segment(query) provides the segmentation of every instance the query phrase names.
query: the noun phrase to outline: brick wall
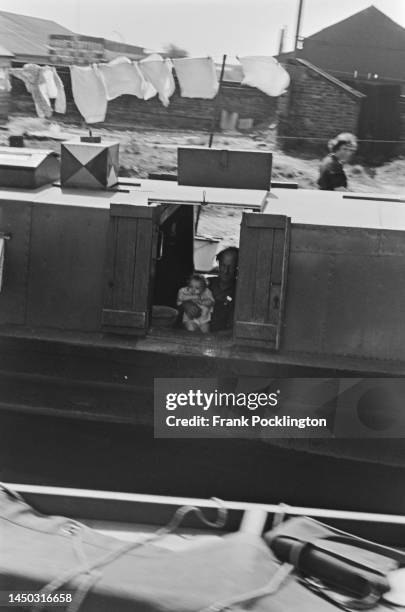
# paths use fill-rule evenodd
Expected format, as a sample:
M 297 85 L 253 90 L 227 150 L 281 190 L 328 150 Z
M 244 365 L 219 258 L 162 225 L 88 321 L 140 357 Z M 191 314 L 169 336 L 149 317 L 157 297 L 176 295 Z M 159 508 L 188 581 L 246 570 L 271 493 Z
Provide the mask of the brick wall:
M 285 67 L 291 75 L 291 84 L 287 92 L 280 97 L 278 109 L 278 143 L 284 150 L 303 149 L 314 151 L 325 151 L 325 143 L 340 132 L 351 132 L 356 134 L 361 102 L 362 98 L 352 94 L 343 86 L 327 78 L 318 72 L 307 67 L 296 63 L 287 63 Z
M 178 86 L 176 92 L 172 97 L 169 107 L 165 108 L 156 97 L 147 101 L 143 101 L 133 96 L 122 96 L 109 102 L 105 125 L 129 128 L 137 125 L 142 126 L 161 127 L 177 129 L 201 129 L 205 130 L 211 128 L 212 116 L 218 116 L 217 104 L 219 111 L 223 109 L 238 113 L 240 118 L 254 118 L 254 127 L 263 124 L 268 125 L 274 120 L 277 106 L 277 99 L 268 96 L 256 89 L 232 83 L 223 83 L 218 99 L 211 100 L 183 98 L 178 94 Z M 35 109 L 30 95 L 26 92 L 24 84 L 20 80 L 12 78 L 12 99 L 10 112 L 35 115 Z M 70 78 L 70 72 L 65 69 L 57 70 L 64 82 L 67 99 L 67 115 L 61 117 L 65 122 L 80 122 L 81 118 L 75 106 L 72 96 Z

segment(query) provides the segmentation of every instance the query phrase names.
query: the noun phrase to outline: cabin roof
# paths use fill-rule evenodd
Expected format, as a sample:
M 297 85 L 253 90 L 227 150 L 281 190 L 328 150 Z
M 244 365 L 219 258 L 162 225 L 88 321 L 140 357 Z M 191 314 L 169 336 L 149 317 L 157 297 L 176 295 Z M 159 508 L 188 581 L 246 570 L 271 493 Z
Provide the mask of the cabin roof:
M 405 196 L 390 194 L 376 194 L 341 192 L 330 192 L 318 190 L 294 190 L 273 189 L 263 213 L 283 215 L 291 218 L 292 223 L 298 224 L 360 228 L 395 230 L 405 231 Z
M 405 231 L 405 196 L 391 194 L 374 194 L 274 188 L 270 191 L 197 187 L 179 185 L 174 181 L 120 178 L 119 190 L 102 190 L 62 189 L 58 186 L 50 185 L 31 190 L 6 188 L 0 189 L 0 200 L 95 208 L 96 209 L 109 209 L 110 204 L 124 204 L 142 206 L 158 203 L 191 204 L 199 205 L 203 203 L 252 209 L 267 214 L 285 215 L 291 218 L 293 224 L 396 230 Z
M 62 189 L 57 186 L 48 185 L 35 190 L 0 188 L 0 199 L 6 199 L 23 202 L 43 203 L 70 206 L 78 206 L 108 209 L 111 203 L 141 205 L 146 206 L 150 203 L 168 202 L 184 204 L 200 204 L 204 202 L 219 205 L 239 206 L 243 208 L 251 208 L 262 211 L 267 195 L 267 191 L 252 190 L 209 188 L 182 186 L 172 181 L 126 179 L 122 178 L 119 184 L 119 191 L 110 190 L 106 191 L 75 189 Z
M 0 167 L 7 167 L 14 168 L 18 167 L 25 168 L 35 168 L 46 159 L 49 155 L 56 156 L 55 152 L 51 150 L 13 147 L 0 148 Z

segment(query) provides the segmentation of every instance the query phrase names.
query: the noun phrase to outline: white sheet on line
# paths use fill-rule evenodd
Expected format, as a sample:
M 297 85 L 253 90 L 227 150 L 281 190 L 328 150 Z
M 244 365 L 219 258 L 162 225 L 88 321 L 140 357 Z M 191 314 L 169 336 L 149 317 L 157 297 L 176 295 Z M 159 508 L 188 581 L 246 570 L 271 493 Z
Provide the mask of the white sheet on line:
M 184 58 L 172 59 L 178 80 L 182 97 L 199 98 L 212 99 L 217 95 L 219 84 L 215 64 L 212 58 L 209 57 L 205 58 Z
M 80 113 L 88 124 L 100 122 L 104 121 L 107 110 L 107 94 L 103 78 L 97 66 L 70 66 L 73 98 Z
M 119 57 L 105 64 L 99 64 L 99 68 L 104 80 L 106 90 L 107 100 L 111 100 L 123 95 L 133 95 L 141 99 L 144 99 L 145 87 L 145 80 L 137 64 L 124 57 Z
M 250 56 L 238 58 L 243 68 L 244 77 L 242 81 L 242 85 L 247 85 L 256 88 L 273 97 L 277 97 L 284 93 L 290 83 L 290 77 L 288 73 L 279 63 L 275 58 L 268 56 Z
M 175 83 L 172 72 L 173 70 L 173 66 L 171 60 L 162 58 L 159 54 L 153 54 L 138 62 L 139 68 L 145 79 L 157 93 L 160 100 L 165 107 L 169 106 L 170 98 L 175 90 Z M 153 96 L 153 91 L 150 87 L 149 90 L 144 97 L 144 99 L 148 99 Z

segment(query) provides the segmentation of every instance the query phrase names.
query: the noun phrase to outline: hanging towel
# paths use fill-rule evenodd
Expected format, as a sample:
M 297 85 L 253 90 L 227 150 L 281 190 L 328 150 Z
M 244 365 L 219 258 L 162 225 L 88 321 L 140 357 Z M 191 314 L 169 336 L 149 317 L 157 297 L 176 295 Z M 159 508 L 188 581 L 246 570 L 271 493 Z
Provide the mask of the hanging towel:
M 107 110 L 107 96 L 103 78 L 96 65 L 90 66 L 70 66 L 73 98 L 80 113 L 88 124 L 100 122 L 104 121 Z
M 52 109 L 49 97 L 46 92 L 46 87 L 40 87 L 46 84 L 43 68 L 35 64 L 25 64 L 23 68 L 11 69 L 10 73 L 17 78 L 21 79 L 24 83 L 27 90 L 32 96 L 35 106 L 37 114 L 40 118 L 48 118 L 52 116 Z
M 6 92 L 10 92 L 11 90 L 11 86 L 9 76 L 9 72 L 7 68 L 0 68 L 0 91 Z
M 217 95 L 219 86 L 217 74 L 214 62 L 212 58 L 189 58 L 173 59 L 173 62 L 180 87 L 182 97 L 212 99 Z
M 148 100 L 152 98 L 157 95 L 157 91 L 153 85 L 142 76 L 144 79 L 144 93 L 143 98 L 144 100 Z
M 173 71 L 173 66 L 171 60 L 167 59 L 163 59 L 159 54 L 153 54 L 138 63 L 139 68 L 147 82 L 150 83 L 157 92 L 160 100 L 166 108 L 169 104 L 169 100 L 175 90 L 175 84 L 172 71 Z M 152 89 L 148 92 L 144 92 L 152 98 Z
M 40 86 L 41 90 L 49 99 L 56 99 L 57 95 L 57 89 L 53 72 L 52 68 L 48 66 L 42 67 L 42 72 L 43 82 Z
M 131 62 L 127 57 L 119 57 L 106 64 L 99 64 L 99 69 L 103 77 L 105 84 L 107 96 L 107 100 L 111 100 L 125 94 L 133 95 L 142 99 L 144 98 L 145 88 L 146 83 L 140 70 L 136 63 Z
M 5 240 L 4 238 L 0 238 L 0 292 L 1 292 L 3 284 L 4 260 L 5 258 Z
M 65 91 L 63 83 L 56 70 L 53 66 L 52 70 L 56 87 L 57 94 L 55 100 L 54 108 L 55 112 L 62 114 L 66 114 L 66 98 Z
M 279 63 L 275 58 L 268 56 L 250 56 L 246 57 L 238 58 L 243 68 L 244 77 L 242 81 L 242 85 L 247 85 L 256 88 L 273 97 L 277 97 L 284 93 L 290 83 L 290 77 L 288 73 Z

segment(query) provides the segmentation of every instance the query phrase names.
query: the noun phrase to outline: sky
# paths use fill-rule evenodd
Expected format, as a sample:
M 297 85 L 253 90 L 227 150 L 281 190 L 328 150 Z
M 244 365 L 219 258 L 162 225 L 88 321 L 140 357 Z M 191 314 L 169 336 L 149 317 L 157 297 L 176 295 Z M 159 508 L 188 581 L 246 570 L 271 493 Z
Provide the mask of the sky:
M 185 49 L 193 56 L 211 55 L 218 60 L 224 52 L 228 54 L 230 60 L 237 55 L 273 55 L 277 53 L 281 27 L 287 26 L 286 51 L 292 48 L 295 31 L 298 0 L 0 0 L 0 9 L 54 20 L 75 32 L 117 40 L 160 51 L 166 44 L 173 43 Z M 304 0 L 304 5 L 301 34 L 305 37 L 372 4 L 405 28 L 405 0 Z

